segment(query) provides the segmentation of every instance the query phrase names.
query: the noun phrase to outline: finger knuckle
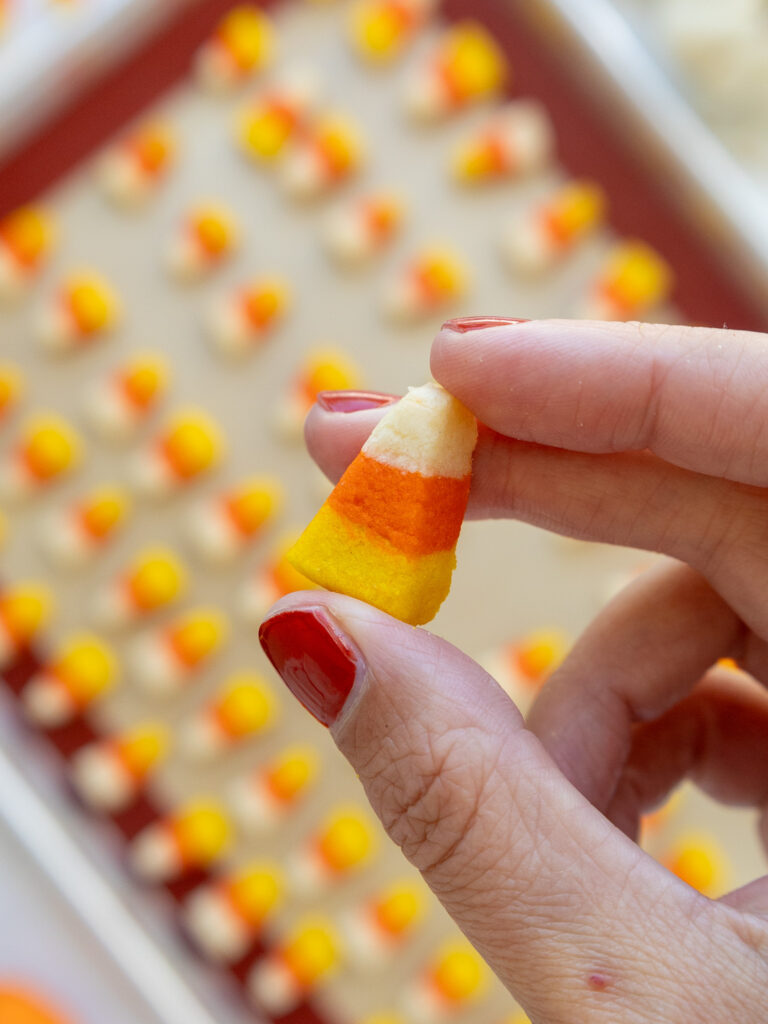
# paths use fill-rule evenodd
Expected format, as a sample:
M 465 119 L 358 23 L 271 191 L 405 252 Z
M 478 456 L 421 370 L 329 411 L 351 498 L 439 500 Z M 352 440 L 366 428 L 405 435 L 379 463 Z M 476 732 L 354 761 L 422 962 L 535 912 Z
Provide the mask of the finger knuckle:
M 473 741 L 471 728 L 458 728 L 434 731 L 414 722 L 401 722 L 397 737 L 390 736 L 373 755 L 360 773 L 368 794 L 390 836 L 401 848 L 408 859 L 421 871 L 433 875 L 444 869 L 452 876 L 459 874 L 466 880 L 466 868 L 471 860 L 470 847 L 476 828 L 488 777 L 487 766 L 477 762 L 476 752 L 469 758 Z
M 466 760 L 457 753 L 463 745 L 464 736 L 449 734 L 429 743 L 425 754 L 406 757 L 394 768 L 399 777 L 395 786 L 388 787 L 389 796 L 384 805 L 385 826 L 410 860 L 423 872 L 434 873 L 441 867 L 454 866 L 461 860 L 464 849 L 477 821 L 482 782 L 466 771 Z
M 695 549 L 693 554 L 706 574 L 720 573 L 725 566 L 755 570 L 768 565 L 768 496 L 764 490 L 745 484 L 737 484 L 723 481 L 713 501 L 703 505 L 697 512 L 698 528 L 695 532 Z

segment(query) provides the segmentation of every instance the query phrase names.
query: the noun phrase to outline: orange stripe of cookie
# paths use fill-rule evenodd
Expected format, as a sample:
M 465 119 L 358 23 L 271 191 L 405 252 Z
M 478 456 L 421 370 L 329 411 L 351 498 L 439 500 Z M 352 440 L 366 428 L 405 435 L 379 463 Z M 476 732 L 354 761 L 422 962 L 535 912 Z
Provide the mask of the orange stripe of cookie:
M 453 548 L 458 538 L 470 489 L 470 475 L 460 479 L 437 476 L 427 477 L 384 464 L 361 453 L 354 460 L 328 499 L 328 503 L 337 513 L 362 526 L 388 541 L 405 554 L 422 555 Z

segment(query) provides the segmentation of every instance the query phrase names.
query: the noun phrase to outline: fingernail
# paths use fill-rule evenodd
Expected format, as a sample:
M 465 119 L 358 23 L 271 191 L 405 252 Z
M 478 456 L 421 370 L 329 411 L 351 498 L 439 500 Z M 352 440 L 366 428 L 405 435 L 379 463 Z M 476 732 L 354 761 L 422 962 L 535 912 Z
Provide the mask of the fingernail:
M 326 411 L 338 413 L 348 413 L 381 407 L 396 402 L 399 396 L 376 392 L 347 390 L 345 391 L 325 391 L 318 393 L 316 401 Z
M 275 614 L 262 623 L 258 634 L 263 650 L 290 691 L 313 716 L 325 726 L 332 725 L 340 713 L 359 673 L 365 667 L 362 659 L 342 632 L 322 608 L 296 609 Z
M 511 325 L 531 322 L 527 319 L 485 316 L 476 316 L 474 317 L 468 317 L 452 319 L 447 321 L 442 325 L 442 329 L 448 330 L 458 333 L 467 333 L 476 330 L 503 325 Z

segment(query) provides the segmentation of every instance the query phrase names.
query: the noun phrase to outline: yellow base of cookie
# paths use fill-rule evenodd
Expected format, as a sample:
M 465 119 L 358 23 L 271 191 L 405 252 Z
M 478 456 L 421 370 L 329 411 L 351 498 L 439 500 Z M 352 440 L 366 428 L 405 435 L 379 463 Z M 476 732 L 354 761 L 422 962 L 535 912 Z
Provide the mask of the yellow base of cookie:
M 407 556 L 368 529 L 346 520 L 325 504 L 286 556 L 289 562 L 303 574 L 324 588 L 360 599 L 409 624 L 422 625 L 434 617 L 449 591 L 452 573 L 457 563 L 453 549 L 415 557 Z

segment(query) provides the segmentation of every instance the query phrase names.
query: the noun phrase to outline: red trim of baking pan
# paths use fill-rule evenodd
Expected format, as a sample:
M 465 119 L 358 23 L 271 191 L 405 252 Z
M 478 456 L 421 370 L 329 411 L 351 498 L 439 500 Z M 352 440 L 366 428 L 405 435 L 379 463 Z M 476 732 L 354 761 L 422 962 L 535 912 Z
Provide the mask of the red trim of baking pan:
M 178 15 L 163 23 L 162 27 L 88 85 L 84 91 L 71 100 L 49 121 L 36 130 L 9 159 L 0 162 L 0 216 L 38 196 L 95 151 L 122 127 L 179 82 L 190 70 L 195 52 L 210 35 L 222 15 L 236 4 L 233 0 L 199 0 L 184 5 Z M 260 6 L 275 6 L 268 0 Z

